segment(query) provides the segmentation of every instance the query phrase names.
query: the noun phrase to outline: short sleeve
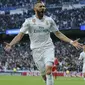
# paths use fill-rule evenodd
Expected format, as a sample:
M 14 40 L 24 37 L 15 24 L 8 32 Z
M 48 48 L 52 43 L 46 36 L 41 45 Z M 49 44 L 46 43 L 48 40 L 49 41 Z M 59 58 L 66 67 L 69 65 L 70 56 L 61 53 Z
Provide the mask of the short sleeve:
M 29 28 L 29 22 L 27 18 L 24 23 L 23 23 L 21 28 L 20 31 L 21 32 L 25 34 L 28 30 Z
M 52 18 L 51 19 L 51 23 L 50 32 L 55 32 L 60 30 L 58 28 L 60 27 L 57 25 L 56 24 Z

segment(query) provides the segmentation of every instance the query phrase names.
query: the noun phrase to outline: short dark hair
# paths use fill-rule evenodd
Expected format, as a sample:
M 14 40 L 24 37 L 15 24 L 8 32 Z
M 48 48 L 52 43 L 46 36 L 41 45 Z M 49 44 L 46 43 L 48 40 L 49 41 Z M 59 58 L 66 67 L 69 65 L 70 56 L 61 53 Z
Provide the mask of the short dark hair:
M 35 5 L 39 3 L 43 3 L 43 1 L 41 0 L 37 0 L 34 4 L 34 8 L 35 6 Z
M 41 3 L 43 1 L 41 0 L 37 0 L 37 3 Z
M 41 0 L 37 0 L 35 3 L 35 4 L 44 2 Z

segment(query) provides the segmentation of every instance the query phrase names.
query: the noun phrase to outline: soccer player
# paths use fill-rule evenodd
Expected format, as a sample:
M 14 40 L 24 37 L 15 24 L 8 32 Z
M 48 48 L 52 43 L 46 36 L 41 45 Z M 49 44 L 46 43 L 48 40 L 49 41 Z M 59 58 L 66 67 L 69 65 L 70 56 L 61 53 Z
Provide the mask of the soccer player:
M 57 75 L 57 67 L 59 63 L 58 59 L 56 58 L 55 58 L 52 68 L 52 72 L 55 79 L 56 79 Z
M 79 60 L 83 60 L 83 67 L 82 71 L 84 78 L 85 81 L 85 45 L 83 45 L 83 52 L 80 53 Z
M 81 47 L 77 40 L 74 40 L 74 41 L 70 39 L 63 34 L 59 31 L 58 26 L 57 26 L 52 18 L 47 16 L 44 14 L 46 10 L 45 4 L 41 1 L 39 2 L 37 2 L 34 6 L 35 15 L 25 20 L 25 21 L 22 26 L 18 35 L 16 36 L 15 37 L 10 43 L 6 43 L 5 51 L 6 50 L 10 50 L 12 47 L 14 45 L 20 41 L 23 37 L 26 32 L 28 31 L 30 40 L 31 42 L 30 46 L 32 51 L 33 57 L 34 60 L 37 67 L 41 73 L 41 74 L 45 80 L 46 81 L 46 85 L 55 85 L 53 84 L 54 82 L 52 74 L 52 67 L 54 60 L 54 46 L 51 38 L 50 37 L 50 33 L 53 32 L 59 39 L 69 43 L 73 45 L 74 47 L 79 48 Z M 23 48 L 22 50 L 24 50 Z

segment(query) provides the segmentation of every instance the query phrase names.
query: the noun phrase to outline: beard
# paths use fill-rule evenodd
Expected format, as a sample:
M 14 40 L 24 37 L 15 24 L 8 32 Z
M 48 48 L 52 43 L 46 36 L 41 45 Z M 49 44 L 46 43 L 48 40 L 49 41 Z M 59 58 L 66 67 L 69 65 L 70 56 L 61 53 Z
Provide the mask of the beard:
M 41 19 L 44 15 L 45 13 L 45 10 L 41 11 L 38 11 L 37 9 L 37 14 Z

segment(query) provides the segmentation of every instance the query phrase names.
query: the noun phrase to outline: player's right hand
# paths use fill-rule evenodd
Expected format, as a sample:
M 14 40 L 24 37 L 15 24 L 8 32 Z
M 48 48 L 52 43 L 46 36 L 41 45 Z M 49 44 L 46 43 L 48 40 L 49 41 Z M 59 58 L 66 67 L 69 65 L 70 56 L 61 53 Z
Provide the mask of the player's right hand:
M 7 53 L 8 52 L 12 49 L 12 47 L 9 43 L 5 42 L 4 42 L 6 45 L 4 49 Z

